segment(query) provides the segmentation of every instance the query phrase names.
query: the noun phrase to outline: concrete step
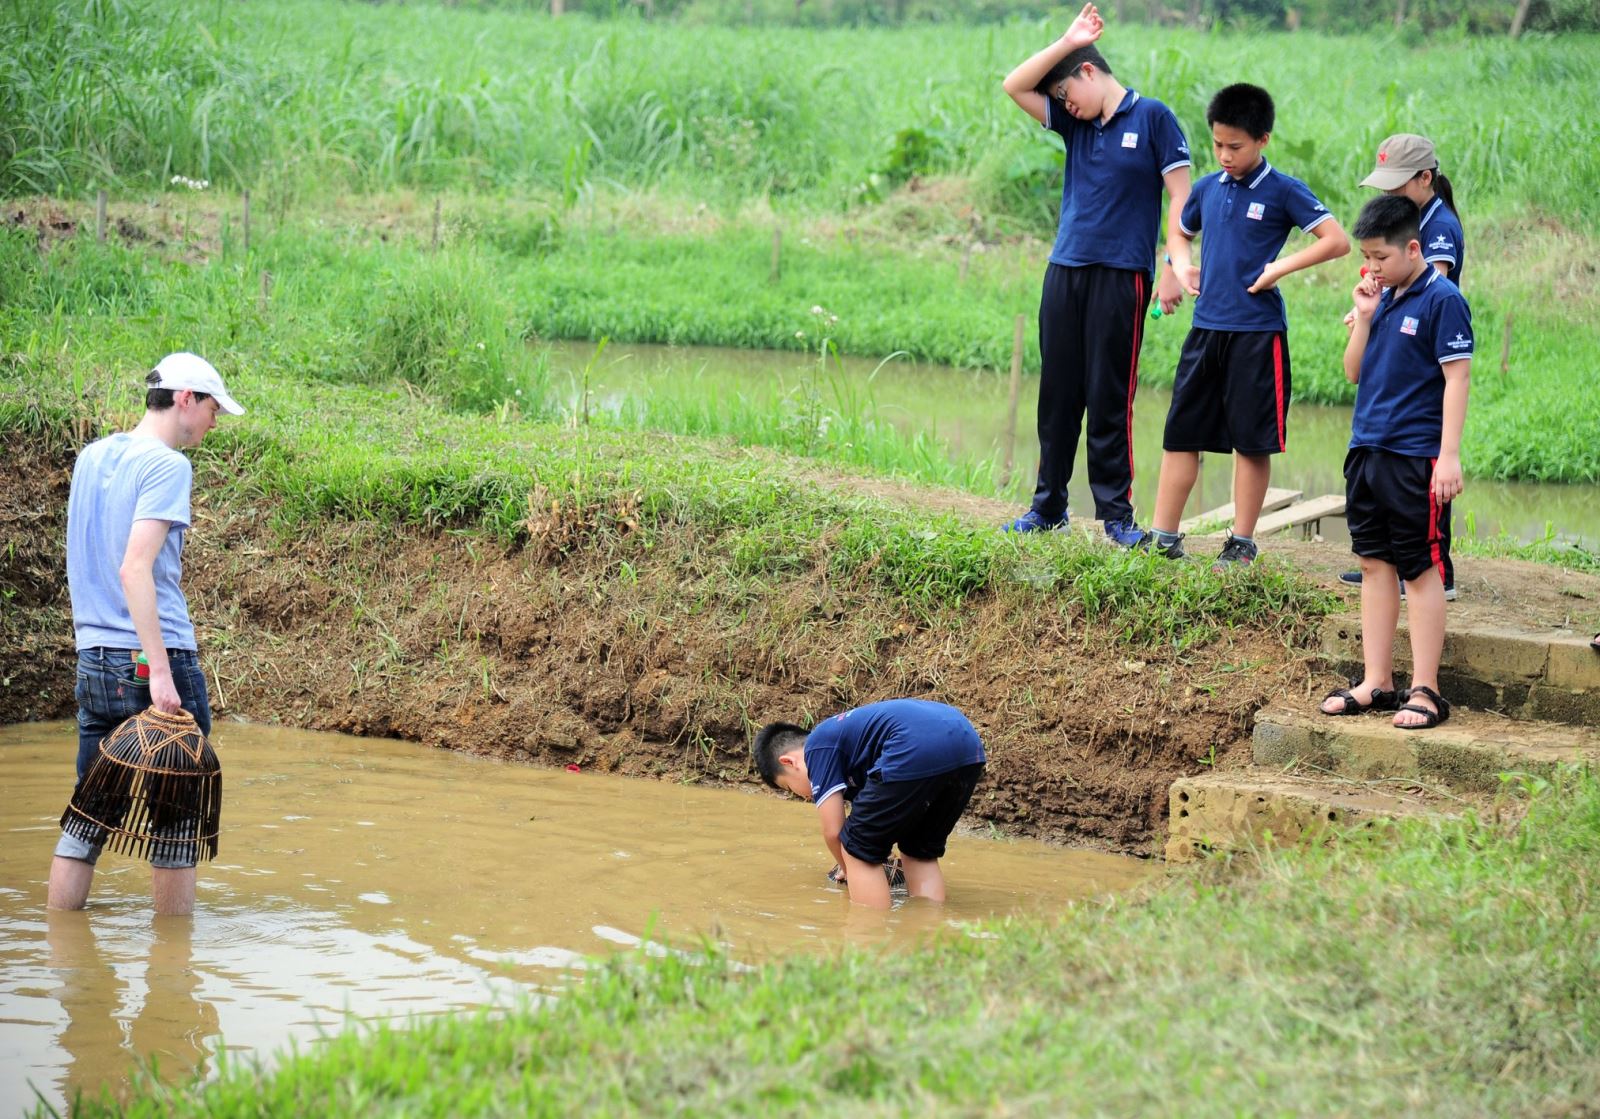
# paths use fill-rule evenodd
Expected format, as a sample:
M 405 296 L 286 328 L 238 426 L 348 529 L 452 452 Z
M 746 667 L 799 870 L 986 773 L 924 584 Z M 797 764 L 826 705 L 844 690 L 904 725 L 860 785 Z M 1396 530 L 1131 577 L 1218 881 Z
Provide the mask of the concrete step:
M 1168 862 L 1188 862 L 1214 851 L 1243 849 L 1267 843 L 1293 843 L 1334 835 L 1371 841 L 1382 834 L 1385 820 L 1447 812 L 1449 803 L 1403 790 L 1377 790 L 1352 782 L 1331 779 L 1311 780 L 1253 767 L 1181 778 L 1172 784 L 1169 794 L 1169 833 L 1165 851 Z
M 1589 646 L 1590 635 L 1565 630 L 1519 630 L 1483 627 L 1451 628 L 1448 620 L 1440 674 L 1441 692 L 1454 704 L 1520 718 L 1600 727 L 1600 656 Z M 1338 615 L 1326 619 L 1321 630 L 1320 656 L 1329 667 L 1344 676 L 1360 675 L 1362 663 L 1360 615 Z M 1410 674 L 1409 636 L 1403 613 L 1394 646 L 1396 673 L 1402 680 Z
M 1393 726 L 1387 713 L 1333 718 L 1306 709 L 1268 708 L 1257 713 L 1253 737 L 1254 764 L 1275 769 L 1295 768 L 1302 774 L 1321 772 L 1359 780 L 1402 778 L 1430 781 L 1461 792 L 1493 792 L 1499 788 L 1501 772 L 1546 774 L 1561 764 L 1600 762 L 1600 732 L 1586 727 L 1540 722 L 1524 722 L 1485 712 L 1455 709 L 1447 723 L 1427 731 L 1404 731 Z

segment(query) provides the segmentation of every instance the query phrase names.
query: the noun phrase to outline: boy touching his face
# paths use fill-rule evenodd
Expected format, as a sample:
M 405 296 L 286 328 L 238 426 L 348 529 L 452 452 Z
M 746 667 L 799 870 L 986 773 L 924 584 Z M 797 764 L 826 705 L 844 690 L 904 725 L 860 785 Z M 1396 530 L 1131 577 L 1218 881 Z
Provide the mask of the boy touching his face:
M 1449 544 L 1440 529 L 1463 485 L 1460 451 L 1474 342 L 1469 307 L 1456 286 L 1426 262 L 1420 240 L 1420 211 L 1413 201 L 1400 196 L 1383 196 L 1366 203 L 1354 228 L 1367 271 L 1352 293 L 1356 312 L 1344 359 L 1347 378 L 1359 385 L 1346 464 L 1347 516 L 1354 554 L 1360 559 L 1364 676 L 1328 694 L 1320 708 L 1325 715 L 1342 716 L 1398 708 L 1393 724 L 1403 729 L 1428 729 L 1448 719 L 1451 705 L 1438 692 L 1438 673 L 1445 633 L 1444 567 Z M 1393 646 L 1399 611 L 1399 580 L 1405 583 L 1413 667 L 1410 690 L 1400 694 L 1393 683 Z

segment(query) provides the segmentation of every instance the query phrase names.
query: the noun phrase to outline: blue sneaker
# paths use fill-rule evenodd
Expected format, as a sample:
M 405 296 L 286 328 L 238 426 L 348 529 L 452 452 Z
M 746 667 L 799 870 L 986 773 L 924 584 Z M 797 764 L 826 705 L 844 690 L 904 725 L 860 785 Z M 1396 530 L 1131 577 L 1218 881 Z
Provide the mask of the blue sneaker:
M 1023 515 L 1001 526 L 1001 531 L 1011 533 L 1025 533 L 1045 531 L 1062 530 L 1068 527 L 1068 517 L 1064 515 L 1055 521 L 1048 520 L 1035 510 L 1031 509 Z
M 1133 519 L 1118 521 L 1106 522 L 1104 527 L 1106 536 L 1119 547 L 1128 548 L 1138 547 L 1145 539 L 1146 535 Z

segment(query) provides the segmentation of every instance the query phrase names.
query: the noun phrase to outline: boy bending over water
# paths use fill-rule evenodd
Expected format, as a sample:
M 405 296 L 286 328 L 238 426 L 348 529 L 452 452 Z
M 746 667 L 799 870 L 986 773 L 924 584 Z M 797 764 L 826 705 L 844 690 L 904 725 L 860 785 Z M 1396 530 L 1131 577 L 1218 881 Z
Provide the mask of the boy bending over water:
M 762 727 L 753 744 L 754 762 L 764 782 L 816 804 L 825 843 L 844 873 L 852 902 L 886 910 L 890 903 L 890 883 L 880 868 L 898 845 L 908 894 L 939 901 L 945 899 L 945 886 L 938 860 L 945 854 L 946 840 L 965 809 L 985 767 L 986 757 L 978 732 L 960 711 L 945 704 L 915 699 L 897 699 L 870 704 L 835 715 L 811 730 L 781 722 Z

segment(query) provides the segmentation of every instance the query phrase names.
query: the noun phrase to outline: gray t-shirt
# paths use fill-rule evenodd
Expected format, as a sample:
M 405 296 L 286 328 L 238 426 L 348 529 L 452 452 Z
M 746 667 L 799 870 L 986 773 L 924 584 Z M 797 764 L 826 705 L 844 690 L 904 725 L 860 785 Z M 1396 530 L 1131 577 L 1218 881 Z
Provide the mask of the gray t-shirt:
M 83 448 L 74 468 L 68 507 L 67 569 L 77 648 L 136 649 L 141 644 L 132 622 L 119 574 L 135 520 L 170 521 L 169 531 L 152 567 L 163 641 L 168 649 L 197 650 L 195 635 L 180 585 L 183 536 L 190 523 L 192 466 L 185 456 L 153 437 L 118 432 Z

